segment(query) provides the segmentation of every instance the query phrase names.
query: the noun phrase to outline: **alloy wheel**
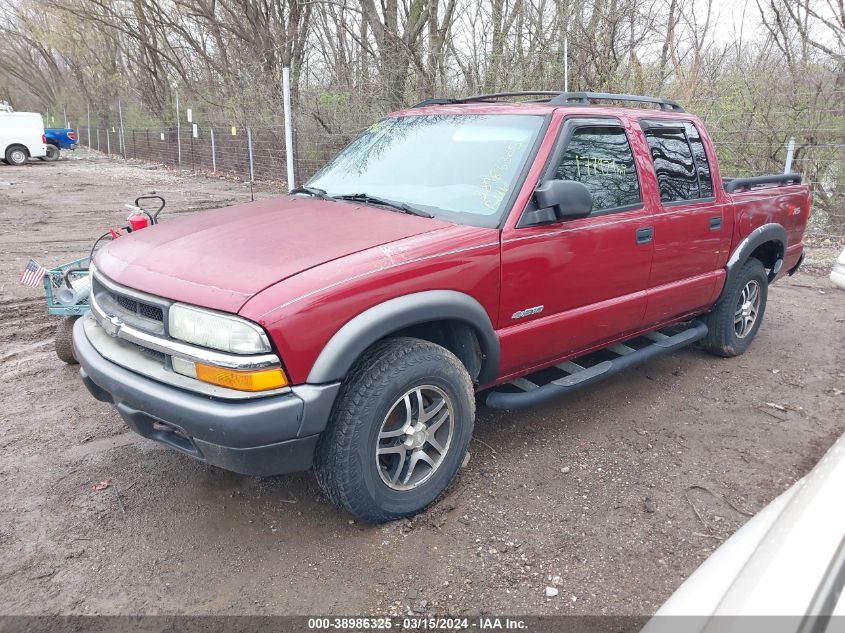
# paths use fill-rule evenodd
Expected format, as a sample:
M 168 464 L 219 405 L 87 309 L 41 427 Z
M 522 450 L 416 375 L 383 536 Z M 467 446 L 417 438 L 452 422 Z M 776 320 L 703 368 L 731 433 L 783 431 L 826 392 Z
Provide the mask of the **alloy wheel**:
M 447 394 L 439 388 L 432 385 L 423 385 L 409 390 L 394 403 L 381 425 L 378 435 L 375 458 L 379 474 L 383 482 L 392 489 L 401 491 L 414 489 L 429 480 L 442 464 L 450 447 L 454 429 L 453 406 Z
M 744 339 L 752 330 L 756 322 L 759 312 L 761 296 L 760 293 L 760 286 L 758 280 L 752 279 L 747 282 L 742 291 L 734 315 L 734 327 L 737 338 Z

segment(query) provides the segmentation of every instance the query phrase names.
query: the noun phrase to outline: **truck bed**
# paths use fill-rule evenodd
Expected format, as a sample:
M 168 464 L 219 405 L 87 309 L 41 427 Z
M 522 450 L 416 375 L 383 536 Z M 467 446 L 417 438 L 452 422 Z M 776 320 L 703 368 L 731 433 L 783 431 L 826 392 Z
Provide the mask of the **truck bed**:
M 754 230 L 765 224 L 773 223 L 780 224 L 786 231 L 788 239 L 787 250 L 783 266 L 783 271 L 788 271 L 799 261 L 803 248 L 802 241 L 810 213 L 810 197 L 809 186 L 802 184 L 789 184 L 783 185 L 770 184 L 746 188 L 739 191 L 729 191 L 728 196 L 734 207 L 734 225 L 731 251 Z M 725 181 L 727 185 L 736 181 Z

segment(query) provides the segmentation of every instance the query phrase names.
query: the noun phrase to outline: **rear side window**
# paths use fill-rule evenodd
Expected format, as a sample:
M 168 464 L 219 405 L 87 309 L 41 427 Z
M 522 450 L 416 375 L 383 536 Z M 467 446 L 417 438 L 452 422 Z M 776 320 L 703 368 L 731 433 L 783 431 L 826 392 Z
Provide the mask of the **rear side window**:
M 661 201 L 666 202 L 672 202 L 695 199 L 700 197 L 698 179 L 691 150 L 683 130 L 677 129 L 664 129 L 656 128 L 647 130 L 646 135 L 650 149 L 660 191 Z
M 638 204 L 641 200 L 637 175 L 631 148 L 623 128 L 616 126 L 583 126 L 575 129 L 570 139 L 555 173 L 556 179 L 577 181 L 583 183 L 593 195 L 593 212 L 622 208 Z
M 699 179 L 700 193 L 700 198 L 708 198 L 713 196 L 712 178 L 708 160 L 701 137 L 696 127 L 690 123 L 686 123 L 685 128 L 687 136 L 693 155 Z
M 697 130 L 692 124 L 687 122 L 683 129 L 654 127 L 644 130 L 648 142 L 660 191 L 661 201 L 667 203 L 686 201 L 713 197 L 713 192 L 711 172 L 702 140 Z

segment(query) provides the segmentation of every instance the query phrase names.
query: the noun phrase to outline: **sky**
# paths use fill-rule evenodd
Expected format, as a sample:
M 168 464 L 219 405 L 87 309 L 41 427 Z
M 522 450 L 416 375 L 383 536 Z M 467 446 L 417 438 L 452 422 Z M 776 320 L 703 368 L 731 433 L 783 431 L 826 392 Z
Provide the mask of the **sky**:
M 713 0 L 713 8 L 716 18 L 715 25 L 722 25 L 713 30 L 715 42 L 722 44 L 736 41 L 737 37 L 741 36 L 743 40 L 754 39 L 758 29 L 762 28 L 762 23 L 757 5 L 754 0 Z M 696 2 L 701 1 L 702 5 L 707 6 L 703 0 L 692 0 Z

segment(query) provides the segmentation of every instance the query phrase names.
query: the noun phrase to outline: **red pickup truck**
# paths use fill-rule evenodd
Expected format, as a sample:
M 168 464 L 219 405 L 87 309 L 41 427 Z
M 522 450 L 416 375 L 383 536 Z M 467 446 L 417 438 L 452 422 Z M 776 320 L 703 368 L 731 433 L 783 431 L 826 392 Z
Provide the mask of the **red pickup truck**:
M 712 142 L 700 121 L 671 100 L 625 95 L 539 92 L 529 102 L 508 100 L 515 93 L 427 101 L 376 122 L 293 195 L 206 212 L 167 222 L 117 240 L 98 252 L 92 272 L 91 312 L 74 325 L 73 340 L 82 379 L 96 399 L 113 403 L 131 429 L 207 463 L 244 474 L 269 475 L 313 468 L 329 498 L 363 520 L 384 521 L 418 512 L 445 491 L 464 459 L 473 429 L 477 393 L 491 407 L 515 409 L 550 400 L 652 357 L 696 342 L 720 357 L 744 353 L 762 323 L 769 283 L 799 268 L 810 205 L 808 188 L 793 174 L 727 180 L 720 173 Z M 607 100 L 650 106 L 625 108 L 596 105 Z

